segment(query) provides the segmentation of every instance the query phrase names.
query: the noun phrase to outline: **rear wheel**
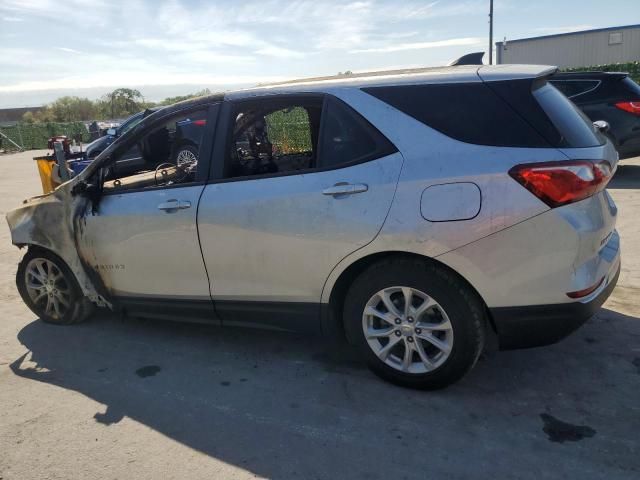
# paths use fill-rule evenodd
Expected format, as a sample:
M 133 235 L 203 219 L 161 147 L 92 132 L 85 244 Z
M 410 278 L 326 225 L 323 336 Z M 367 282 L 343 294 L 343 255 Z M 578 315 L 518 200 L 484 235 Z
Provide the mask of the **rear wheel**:
M 396 384 L 414 388 L 435 389 L 444 387 L 458 380 L 473 367 L 484 347 L 484 309 L 476 294 L 455 274 L 433 263 L 406 258 L 385 260 L 372 266 L 357 278 L 348 292 L 344 310 L 345 329 L 351 342 L 355 344 L 371 369 L 381 377 Z
M 46 250 L 36 249 L 30 249 L 19 265 L 16 277 L 16 282 L 20 295 L 27 306 L 45 322 L 56 324 L 67 324 L 78 323 L 86 319 L 92 313 L 93 305 L 82 293 L 75 277 L 64 261 L 56 255 Z

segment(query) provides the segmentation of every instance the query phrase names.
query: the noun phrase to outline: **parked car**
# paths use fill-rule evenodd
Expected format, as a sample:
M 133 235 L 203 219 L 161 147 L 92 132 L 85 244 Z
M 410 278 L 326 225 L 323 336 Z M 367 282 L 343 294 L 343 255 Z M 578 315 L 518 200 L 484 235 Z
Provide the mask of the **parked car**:
M 137 113 L 127 118 L 122 124 L 117 127 L 108 129 L 106 135 L 103 136 L 86 145 L 85 152 L 87 159 L 93 159 L 99 155 L 103 151 L 120 136 L 132 129 L 145 117 L 157 110 L 159 108 L 152 108 Z
M 202 133 L 202 129 L 206 124 L 206 119 L 203 115 L 199 115 L 203 118 L 198 118 L 191 116 L 181 121 L 176 124 L 175 138 L 172 156 L 172 162 L 177 165 L 181 165 L 187 163 L 196 162 L 198 158 L 199 143 Z
M 593 121 L 602 120 L 608 122 L 610 128 L 607 134 L 617 149 L 622 159 L 640 155 L 640 87 L 625 73 L 595 72 L 580 72 L 576 73 L 559 73 L 552 76 L 551 83 L 573 101 Z
M 85 320 L 97 304 L 134 315 L 345 336 L 376 374 L 400 385 L 436 389 L 456 381 L 472 368 L 483 350 L 497 344 L 502 350 L 555 343 L 578 327 L 600 307 L 616 284 L 620 267 L 619 236 L 615 229 L 616 205 L 604 189 L 617 167 L 617 153 L 612 145 L 548 79 L 556 70 L 552 66 L 494 66 L 460 66 L 392 75 L 383 73 L 288 83 L 210 96 L 170 106 L 143 119 L 133 134 L 121 136 L 88 168 L 48 196 L 31 199 L 7 215 L 14 245 L 29 248 L 18 268 L 16 282 L 23 300 L 43 321 L 67 325 Z M 198 129 L 196 159 L 178 164 L 168 162 L 179 127 L 195 118 L 206 120 Z M 115 176 L 111 167 L 135 145 L 140 145 L 146 166 L 134 174 Z

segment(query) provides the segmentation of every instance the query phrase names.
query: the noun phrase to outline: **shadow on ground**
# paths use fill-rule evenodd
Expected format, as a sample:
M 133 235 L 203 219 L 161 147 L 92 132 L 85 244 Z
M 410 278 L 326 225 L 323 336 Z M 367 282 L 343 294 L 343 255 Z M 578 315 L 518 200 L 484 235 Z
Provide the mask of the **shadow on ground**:
M 19 341 L 30 351 L 10 364 L 15 375 L 76 391 L 107 406 L 93 416 L 105 428 L 115 428 L 124 415 L 194 449 L 268 478 L 424 478 L 424 472 L 454 478 L 474 475 L 483 464 L 499 475 L 513 475 L 514 457 L 520 470 L 533 477 L 542 474 L 549 465 L 576 478 L 635 471 L 639 468 L 637 427 L 616 412 L 635 411 L 640 377 L 640 360 L 626 352 L 640 340 L 639 319 L 604 309 L 581 330 L 557 346 L 516 352 L 504 352 L 483 360 L 462 382 L 444 391 L 426 393 L 396 388 L 377 379 L 355 359 L 348 348 L 293 334 L 136 320 L 101 315 L 82 325 L 58 328 L 36 320 L 20 330 Z M 466 462 L 456 461 L 459 449 L 464 449 Z M 546 467 L 536 460 L 543 453 Z
M 623 160 L 618 164 L 618 168 L 614 176 L 606 188 L 617 189 L 640 189 L 640 165 L 625 165 Z

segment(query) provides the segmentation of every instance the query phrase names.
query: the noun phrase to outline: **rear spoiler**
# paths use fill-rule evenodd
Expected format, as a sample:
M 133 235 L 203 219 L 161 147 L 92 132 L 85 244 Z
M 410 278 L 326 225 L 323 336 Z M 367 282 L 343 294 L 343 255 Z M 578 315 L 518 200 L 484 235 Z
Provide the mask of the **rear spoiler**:
M 485 82 L 508 80 L 527 79 L 541 79 L 546 78 L 554 74 L 558 71 L 558 67 L 554 66 L 540 65 L 530 65 L 503 64 L 494 66 L 484 65 L 479 68 L 477 72 L 478 76 Z
M 629 76 L 629 72 L 616 72 L 594 71 L 576 71 L 572 72 L 559 72 L 553 75 L 554 79 L 564 79 L 597 80 L 616 78 L 622 79 Z

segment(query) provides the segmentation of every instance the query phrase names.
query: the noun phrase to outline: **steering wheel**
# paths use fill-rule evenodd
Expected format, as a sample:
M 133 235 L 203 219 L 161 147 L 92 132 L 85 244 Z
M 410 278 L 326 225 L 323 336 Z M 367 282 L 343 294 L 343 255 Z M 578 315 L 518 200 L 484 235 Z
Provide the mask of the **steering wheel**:
M 158 165 L 155 170 L 154 175 L 154 182 L 156 186 L 161 185 L 158 181 L 158 174 L 161 173 L 163 181 L 162 183 L 166 183 L 169 173 L 166 169 L 171 167 L 176 168 L 178 167 L 175 164 L 167 162 Z

